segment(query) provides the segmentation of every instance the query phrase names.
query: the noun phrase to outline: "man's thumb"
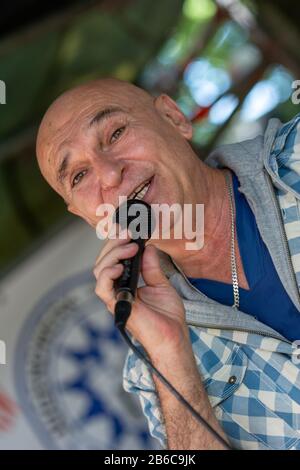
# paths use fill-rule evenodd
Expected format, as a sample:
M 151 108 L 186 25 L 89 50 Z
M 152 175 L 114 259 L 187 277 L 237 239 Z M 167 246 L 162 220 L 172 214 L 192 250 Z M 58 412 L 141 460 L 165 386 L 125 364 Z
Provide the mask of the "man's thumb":
M 141 272 L 146 285 L 152 286 L 165 285 L 169 285 L 169 282 L 161 268 L 158 254 L 158 250 L 153 245 L 149 245 L 145 247 L 143 255 Z

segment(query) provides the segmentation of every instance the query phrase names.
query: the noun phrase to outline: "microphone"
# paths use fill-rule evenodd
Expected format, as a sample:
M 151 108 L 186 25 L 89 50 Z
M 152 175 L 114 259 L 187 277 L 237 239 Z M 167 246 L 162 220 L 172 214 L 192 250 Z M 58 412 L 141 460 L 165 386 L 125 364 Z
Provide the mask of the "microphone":
M 134 303 L 137 288 L 138 280 L 140 272 L 142 255 L 144 250 L 146 241 L 150 239 L 155 227 L 155 219 L 153 211 L 150 205 L 141 200 L 131 199 L 126 201 L 117 208 L 115 212 L 113 221 L 119 224 L 121 229 L 129 228 L 132 238 L 129 242 L 134 242 L 138 244 L 138 252 L 131 258 L 125 259 L 120 261 L 124 266 L 123 272 L 119 278 L 114 281 L 114 286 L 117 301 L 115 307 L 115 325 L 119 328 L 124 329 L 131 312 L 133 301 Z

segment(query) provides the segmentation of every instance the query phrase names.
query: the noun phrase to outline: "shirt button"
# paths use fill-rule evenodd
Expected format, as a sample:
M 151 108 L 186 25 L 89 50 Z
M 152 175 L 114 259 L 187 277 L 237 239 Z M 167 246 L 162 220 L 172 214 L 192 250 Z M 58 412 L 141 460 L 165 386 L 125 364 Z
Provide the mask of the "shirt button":
M 229 384 L 235 384 L 237 380 L 237 377 L 233 375 L 233 376 L 230 377 L 228 381 Z

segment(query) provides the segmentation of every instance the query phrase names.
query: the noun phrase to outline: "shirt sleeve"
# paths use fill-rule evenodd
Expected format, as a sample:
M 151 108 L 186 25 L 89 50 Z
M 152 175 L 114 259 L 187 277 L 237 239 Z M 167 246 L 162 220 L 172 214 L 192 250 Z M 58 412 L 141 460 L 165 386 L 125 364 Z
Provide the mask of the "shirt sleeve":
M 138 395 L 142 408 L 142 410 L 147 419 L 150 433 L 153 437 L 159 440 L 160 444 L 163 448 L 167 448 L 167 442 L 165 428 L 164 424 L 158 396 L 155 387 L 155 385 L 150 372 L 146 365 L 129 349 L 126 359 L 123 371 L 123 386 L 125 390 L 130 393 L 135 393 Z M 134 340 L 135 345 L 144 352 L 139 344 Z

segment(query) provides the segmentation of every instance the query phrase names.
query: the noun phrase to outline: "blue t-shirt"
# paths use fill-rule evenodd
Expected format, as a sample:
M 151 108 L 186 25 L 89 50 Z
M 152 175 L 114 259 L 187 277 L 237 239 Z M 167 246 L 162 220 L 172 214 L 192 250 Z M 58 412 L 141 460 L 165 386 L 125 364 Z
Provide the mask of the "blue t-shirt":
M 240 310 L 252 316 L 277 331 L 292 342 L 300 338 L 300 313 L 289 298 L 278 276 L 267 248 L 261 237 L 257 227 L 254 215 L 244 195 L 238 191 L 239 183 L 237 177 L 232 172 L 236 213 L 237 238 L 245 274 L 248 282 L 249 290 L 239 288 L 240 296 Z M 208 297 L 228 306 L 234 305 L 232 284 L 198 278 L 189 278 L 190 282 Z M 230 253 L 228 253 L 228 263 L 230 263 Z

